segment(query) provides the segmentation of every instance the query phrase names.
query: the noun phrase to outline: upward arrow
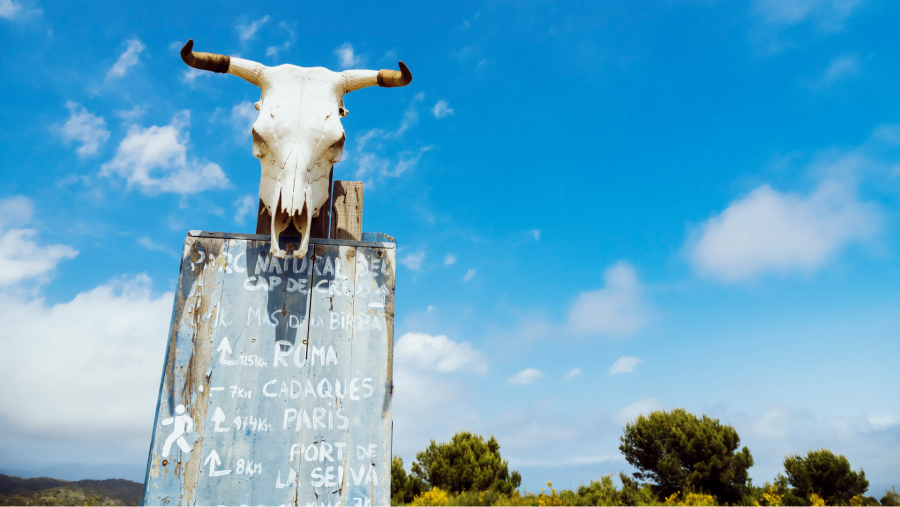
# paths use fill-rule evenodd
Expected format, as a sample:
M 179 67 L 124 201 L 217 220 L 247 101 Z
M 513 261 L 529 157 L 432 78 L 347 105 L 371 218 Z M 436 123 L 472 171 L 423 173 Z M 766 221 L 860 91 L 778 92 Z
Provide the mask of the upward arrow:
M 225 360 L 226 354 L 232 354 L 232 349 L 226 336 L 221 342 L 217 349 L 217 352 L 221 351 L 220 359 L 220 363 L 224 365 L 234 365 L 238 364 L 238 360 Z
M 226 470 L 216 471 L 215 466 L 221 465 L 221 461 L 215 449 L 213 449 L 208 456 L 204 461 L 203 465 L 210 464 L 210 468 L 209 475 L 211 477 L 227 475 L 231 473 L 231 470 Z
M 215 408 L 214 414 L 211 420 L 215 422 L 215 426 L 214 431 L 217 432 L 224 432 L 229 431 L 229 428 L 220 428 L 220 423 L 225 421 L 226 417 L 224 413 L 219 406 Z

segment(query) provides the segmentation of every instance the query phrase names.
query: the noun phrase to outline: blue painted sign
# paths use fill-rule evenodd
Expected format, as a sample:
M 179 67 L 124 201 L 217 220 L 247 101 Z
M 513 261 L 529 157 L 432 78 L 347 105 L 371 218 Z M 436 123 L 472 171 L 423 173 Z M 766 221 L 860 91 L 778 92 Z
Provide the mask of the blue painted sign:
M 191 232 L 185 241 L 180 276 L 147 469 L 144 504 L 153 505 L 388 505 L 390 501 L 392 366 L 395 245 L 389 236 L 364 234 L 363 241 L 312 239 L 306 257 L 293 259 L 291 242 L 280 245 L 289 252 L 285 260 L 270 256 L 269 236 Z

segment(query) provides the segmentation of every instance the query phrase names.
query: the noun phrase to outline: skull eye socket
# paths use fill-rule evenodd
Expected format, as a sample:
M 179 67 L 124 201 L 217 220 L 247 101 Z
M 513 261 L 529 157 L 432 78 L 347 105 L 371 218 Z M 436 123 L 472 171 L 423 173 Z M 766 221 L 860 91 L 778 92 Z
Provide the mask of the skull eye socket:
M 342 107 L 339 107 L 339 114 L 341 118 L 342 118 L 346 117 L 349 113 L 349 111 Z

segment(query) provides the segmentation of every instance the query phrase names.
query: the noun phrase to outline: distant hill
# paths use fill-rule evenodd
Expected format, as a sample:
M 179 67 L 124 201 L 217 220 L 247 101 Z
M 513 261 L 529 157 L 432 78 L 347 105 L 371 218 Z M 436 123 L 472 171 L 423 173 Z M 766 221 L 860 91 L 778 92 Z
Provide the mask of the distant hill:
M 26 479 L 0 474 L 0 505 L 82 505 L 86 504 L 99 505 L 140 505 L 142 499 L 143 485 L 139 483 L 122 479 L 67 481 L 43 477 Z
M 134 464 L 100 464 L 67 463 L 52 465 L 10 468 L 0 467 L 0 474 L 24 478 L 50 477 L 63 480 L 74 481 L 88 479 L 101 480 L 111 478 L 119 478 L 140 482 L 144 481 L 146 470 L 146 463 Z

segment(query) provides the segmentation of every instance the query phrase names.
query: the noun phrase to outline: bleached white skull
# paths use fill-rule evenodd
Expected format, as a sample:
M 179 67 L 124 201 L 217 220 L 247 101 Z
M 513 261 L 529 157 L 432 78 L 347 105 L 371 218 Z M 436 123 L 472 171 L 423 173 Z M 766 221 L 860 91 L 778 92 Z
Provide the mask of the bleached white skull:
M 334 72 L 321 67 L 307 68 L 287 64 L 274 67 L 268 67 L 252 61 L 216 54 L 193 52 L 193 40 L 189 40 L 182 49 L 181 56 L 185 63 L 194 68 L 236 75 L 261 88 L 261 99 L 254 105 L 260 113 L 253 126 L 253 155 L 259 159 L 261 167 L 260 197 L 272 217 L 272 254 L 282 259 L 286 253 L 278 247 L 278 236 L 292 221 L 302 236 L 301 246 L 292 254 L 299 259 L 307 253 L 312 219 L 320 213 L 329 196 L 329 174 L 333 164 L 340 161 L 345 137 L 340 119 L 348 114 L 342 103 L 344 94 L 366 87 L 376 85 L 387 87 L 406 86 L 413 77 L 403 62 L 399 62 L 400 70 L 353 70 Z

